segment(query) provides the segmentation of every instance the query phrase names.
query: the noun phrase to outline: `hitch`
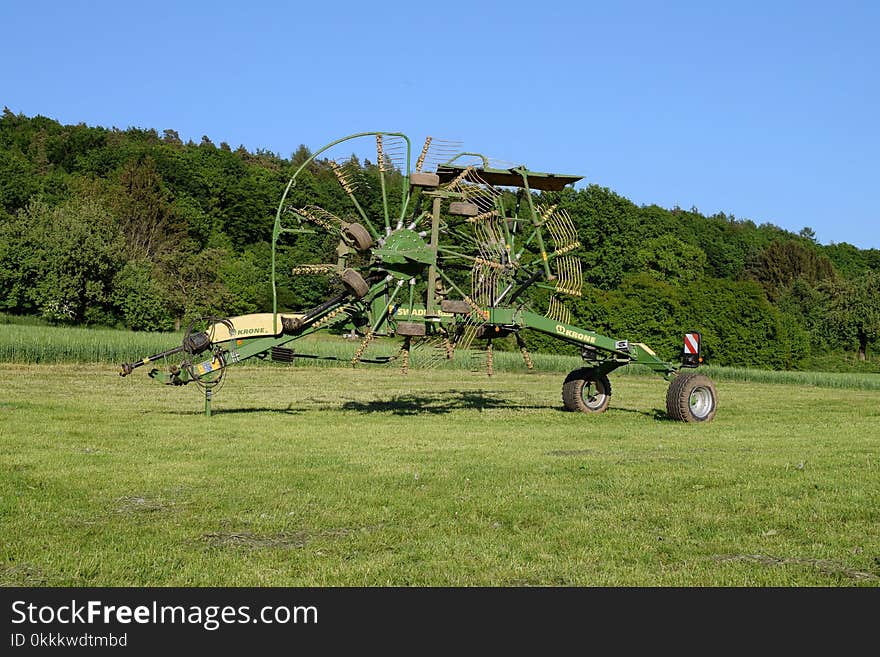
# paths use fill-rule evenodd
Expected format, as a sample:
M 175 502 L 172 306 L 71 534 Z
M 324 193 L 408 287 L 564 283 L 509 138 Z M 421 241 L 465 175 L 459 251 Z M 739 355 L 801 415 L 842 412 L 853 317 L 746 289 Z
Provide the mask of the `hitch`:
M 165 358 L 178 353 L 186 352 L 192 354 L 199 354 L 211 347 L 211 340 L 205 331 L 188 335 L 184 339 L 182 345 L 166 351 L 161 352 L 134 362 L 121 364 L 119 374 L 122 378 L 132 373 L 134 369 Z

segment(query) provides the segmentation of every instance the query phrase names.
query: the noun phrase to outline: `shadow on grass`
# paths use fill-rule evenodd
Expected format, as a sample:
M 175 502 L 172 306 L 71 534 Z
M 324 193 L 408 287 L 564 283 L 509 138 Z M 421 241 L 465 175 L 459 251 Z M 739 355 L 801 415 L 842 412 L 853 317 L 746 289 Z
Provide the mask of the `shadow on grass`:
M 368 401 L 342 399 L 338 404 L 330 403 L 325 399 L 309 399 L 307 404 L 296 406 L 289 404 L 285 407 L 269 407 L 215 408 L 211 415 L 269 413 L 293 415 L 319 411 L 350 411 L 362 413 L 388 413 L 398 416 L 411 416 L 423 414 L 438 415 L 448 414 L 460 410 L 475 410 L 479 412 L 490 410 L 552 410 L 564 413 L 569 412 L 562 406 L 524 404 L 504 397 L 511 391 L 497 391 L 449 390 L 438 394 L 422 393 L 411 393 L 393 396 L 388 399 L 376 399 Z M 655 408 L 649 411 L 611 406 L 608 410 L 612 413 L 633 413 L 663 422 L 675 422 L 664 410 Z M 175 411 L 176 415 L 193 416 L 204 415 L 202 410 Z
M 305 411 L 314 409 L 306 408 L 294 408 L 291 403 L 286 407 L 264 407 L 222 408 L 216 408 L 212 409 L 212 416 L 228 414 L 272 413 L 294 415 L 298 415 Z M 185 411 L 174 411 L 170 414 L 185 416 L 205 416 L 204 410 L 187 410 Z
M 387 399 L 376 399 L 367 401 L 341 399 L 339 403 L 329 403 L 324 399 L 307 400 L 312 403 L 300 405 L 295 407 L 291 404 L 282 408 L 256 407 L 234 408 L 214 408 L 212 415 L 259 413 L 265 412 L 287 414 L 296 414 L 319 411 L 352 411 L 362 413 L 387 413 L 398 416 L 411 416 L 423 414 L 440 415 L 460 410 L 475 410 L 479 412 L 498 409 L 515 410 L 551 410 L 552 406 L 524 404 L 504 397 L 509 391 L 490 392 L 467 390 L 449 390 L 438 394 L 422 393 L 411 393 L 393 396 Z M 181 415 L 204 415 L 201 411 L 190 410 L 177 413 Z
M 665 410 L 655 408 L 649 411 L 630 408 L 625 408 L 615 407 L 611 406 L 608 411 L 614 412 L 618 412 L 638 414 L 652 419 L 656 421 L 669 422 L 679 423 L 671 417 L 669 417 Z
M 341 410 L 371 413 L 390 413 L 394 415 L 445 414 L 458 410 L 475 410 L 480 411 L 501 409 L 512 410 L 544 410 L 549 408 L 543 405 L 527 405 L 504 397 L 505 391 L 495 392 L 451 390 L 440 394 L 412 394 L 396 395 L 387 400 L 372 400 L 368 402 L 351 400 L 343 403 L 340 408 Z

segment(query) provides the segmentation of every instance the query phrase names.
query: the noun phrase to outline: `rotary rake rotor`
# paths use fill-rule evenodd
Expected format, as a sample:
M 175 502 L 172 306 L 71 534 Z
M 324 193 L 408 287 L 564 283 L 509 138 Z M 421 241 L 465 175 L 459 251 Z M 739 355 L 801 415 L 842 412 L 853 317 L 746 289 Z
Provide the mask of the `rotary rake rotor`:
M 322 329 L 341 328 L 360 339 L 350 363 L 395 361 L 405 374 L 416 357 L 428 368 L 463 352 L 473 356 L 475 344 L 484 346 L 486 372 L 493 375 L 493 340 L 514 336 L 528 370 L 534 367 L 522 334 L 528 328 L 580 347 L 585 366 L 570 373 L 562 389 L 565 408 L 590 413 L 605 411 L 611 394 L 607 373 L 629 363 L 643 364 L 671 381 L 666 407 L 672 418 L 702 422 L 715 416 L 715 387 L 705 376 L 679 371 L 700 364 L 698 332 L 688 333 L 681 366 L 665 362 L 644 344 L 609 338 L 574 325 L 564 298 L 582 295 L 583 271 L 577 252 L 582 246 L 570 214 L 555 204 L 539 204 L 535 192 L 556 192 L 581 179 L 577 176 L 530 171 L 525 166 L 494 162 L 482 154 L 463 151 L 459 143 L 427 137 L 415 158 L 410 139 L 400 132 L 364 132 L 339 139 L 313 153 L 293 174 L 278 205 L 272 237 L 273 312 L 226 319 L 197 336 L 211 360 L 166 374 L 154 369 L 150 374 L 166 383 L 186 383 L 255 355 L 290 362 L 301 355 L 286 345 Z M 324 277 L 327 300 L 309 309 L 290 313 L 278 307 L 278 288 L 284 277 Z M 338 185 L 338 194 L 319 203 L 305 191 L 309 176 L 331 176 Z M 384 336 L 400 337 L 400 349 L 395 357 L 368 358 L 371 343 Z M 287 271 L 277 270 L 282 254 L 308 254 Z M 539 314 L 528 305 L 540 298 L 548 305 Z M 123 365 L 123 376 L 138 365 Z
M 490 375 L 492 329 L 487 329 L 490 308 L 513 302 L 540 279 L 551 289 L 549 317 L 563 319 L 567 316 L 560 295 L 581 293 L 582 277 L 579 259 L 567 255 L 580 245 L 573 222 L 566 211 L 535 206 L 530 190 L 559 190 L 581 178 L 528 171 L 525 167 L 497 167 L 481 154 L 463 152 L 459 143 L 427 137 L 420 150 L 414 168 L 410 170 L 411 143 L 400 133 L 362 133 L 331 144 L 314 155 L 313 159 L 335 148 L 351 149 L 353 141 L 374 141 L 376 163 L 369 175 L 354 157 L 325 159 L 347 198 L 347 220 L 317 205 L 294 207 L 282 199 L 283 210 L 276 224 L 276 240 L 291 232 L 303 239 L 302 227 L 308 223 L 342 235 L 335 266 L 328 263 L 305 263 L 294 268 L 296 274 L 358 275 L 369 291 L 365 296 L 365 322 L 356 327 L 364 339 L 352 360 L 358 362 L 376 336 L 393 334 L 404 337 L 401 354 L 405 372 L 410 361 L 409 349 L 430 346 L 427 367 L 473 345 L 476 339 L 485 340 Z M 351 247 L 370 254 L 358 267 L 351 266 Z M 345 240 L 347 230 L 370 235 L 358 241 Z M 528 368 L 532 361 L 521 338 L 515 333 Z M 301 166 L 288 190 L 295 189 Z M 545 239 L 552 243 L 552 251 L 545 246 Z M 299 224 L 290 227 L 289 218 Z

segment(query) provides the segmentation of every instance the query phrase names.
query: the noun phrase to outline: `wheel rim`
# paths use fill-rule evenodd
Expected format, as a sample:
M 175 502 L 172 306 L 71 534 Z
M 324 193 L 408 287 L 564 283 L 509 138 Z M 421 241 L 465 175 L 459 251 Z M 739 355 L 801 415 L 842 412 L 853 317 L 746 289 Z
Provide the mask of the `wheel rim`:
M 592 381 L 586 383 L 582 391 L 582 397 L 585 404 L 589 409 L 594 410 L 601 408 L 605 402 L 606 396 L 599 386 Z
M 697 386 L 691 392 L 689 398 L 689 407 L 691 412 L 694 417 L 701 418 L 707 417 L 712 410 L 714 402 L 711 391 L 707 387 Z

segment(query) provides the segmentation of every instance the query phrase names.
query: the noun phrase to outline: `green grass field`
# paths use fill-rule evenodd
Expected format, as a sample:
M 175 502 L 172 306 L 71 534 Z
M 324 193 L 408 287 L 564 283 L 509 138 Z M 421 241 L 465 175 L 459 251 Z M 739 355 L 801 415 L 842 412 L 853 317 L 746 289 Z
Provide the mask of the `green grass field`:
M 136 585 L 639 585 L 878 586 L 880 576 L 880 391 L 718 379 L 719 409 L 715 422 L 704 425 L 677 424 L 663 418 L 666 383 L 657 377 L 615 376 L 611 410 L 598 417 L 561 411 L 559 373 L 502 373 L 492 378 L 457 370 L 413 371 L 405 378 L 390 368 L 236 367 L 215 399 L 213 418 L 204 418 L 198 389 L 162 387 L 138 372 L 121 380 L 110 365 L 0 364 L 0 585 Z
M 91 363 L 120 364 L 160 352 L 180 344 L 183 333 L 151 333 L 77 327 L 58 327 L 27 323 L 26 319 L 0 314 L 0 363 L 37 364 Z M 718 367 L 704 366 L 704 371 L 717 380 L 814 386 L 835 388 L 880 391 L 880 374 L 870 371 L 826 372 L 798 371 L 774 371 L 745 368 Z M 297 359 L 297 367 L 347 367 L 359 343 L 345 340 L 339 336 L 320 333 L 289 344 L 299 353 L 307 353 L 320 357 L 315 359 Z M 580 357 L 545 353 L 532 353 L 536 370 L 564 374 L 581 366 Z M 494 368 L 500 372 L 522 372 L 525 366 L 518 351 L 495 351 Z M 484 352 L 475 352 L 476 361 L 459 354 L 453 361 L 438 363 L 438 369 L 455 369 L 468 371 L 484 363 Z M 372 343 L 365 357 L 393 356 L 399 348 L 399 341 L 383 339 Z M 628 366 L 615 372 L 615 376 L 641 375 L 656 376 L 646 368 Z M 428 350 L 415 348 L 413 352 L 413 366 L 417 368 L 430 358 Z M 250 365 L 264 365 L 272 363 L 251 359 Z M 874 361 L 863 364 L 868 368 L 875 367 Z

